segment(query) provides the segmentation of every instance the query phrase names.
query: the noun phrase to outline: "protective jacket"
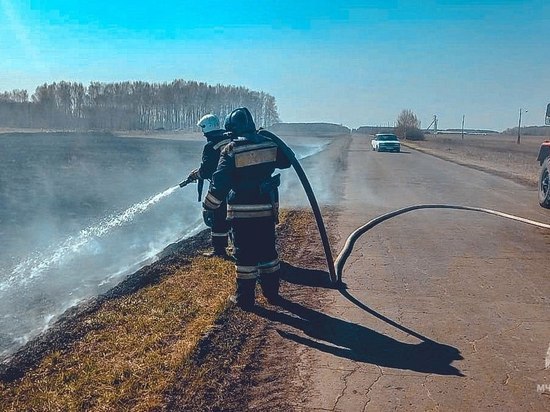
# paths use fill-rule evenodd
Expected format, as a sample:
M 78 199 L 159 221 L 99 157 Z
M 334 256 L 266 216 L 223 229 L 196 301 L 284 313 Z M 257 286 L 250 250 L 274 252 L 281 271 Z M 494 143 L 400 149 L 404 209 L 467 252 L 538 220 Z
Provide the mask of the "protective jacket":
M 211 180 L 212 176 L 218 165 L 220 153 L 225 146 L 231 142 L 231 137 L 222 130 L 214 130 L 204 134 L 207 140 L 202 152 L 202 161 L 197 173 L 200 183 L 205 179 Z M 217 210 L 210 215 L 204 215 L 204 219 L 206 224 L 211 227 L 211 239 L 215 254 L 224 255 L 228 242 L 228 237 L 230 226 L 226 219 L 226 203 L 222 202 Z M 197 188 L 200 202 L 202 195 L 202 184 L 199 184 Z
M 218 165 L 221 150 L 229 143 L 231 142 L 231 139 L 227 133 L 226 135 L 224 130 L 216 130 L 204 134 L 207 140 L 207 142 L 203 149 L 201 165 L 198 170 L 198 177 L 202 179 L 206 179 L 210 180 Z
M 274 142 L 261 135 L 254 133 L 235 140 L 226 145 L 221 153 L 217 169 L 213 175 L 209 191 L 203 204 L 204 208 L 208 210 L 216 210 L 227 196 L 227 219 L 238 219 L 268 217 L 276 218 L 278 205 L 278 177 L 272 177 L 275 168 L 283 169 L 288 168 L 291 164 L 289 160 Z
M 269 300 L 275 300 L 278 295 L 280 271 L 280 264 L 276 247 L 276 236 L 275 225 L 277 220 L 279 175 L 272 177 L 275 168 L 287 168 L 291 165 L 290 161 L 274 142 L 254 132 L 231 142 L 222 150 L 217 170 L 213 175 L 212 183 L 203 204 L 206 210 L 216 210 L 223 205 L 223 200 L 227 198 L 227 217 L 231 224 L 233 236 L 233 256 L 235 260 L 237 287 L 235 296 L 238 305 L 244 308 L 253 306 L 255 285 L 258 278 L 264 295 Z

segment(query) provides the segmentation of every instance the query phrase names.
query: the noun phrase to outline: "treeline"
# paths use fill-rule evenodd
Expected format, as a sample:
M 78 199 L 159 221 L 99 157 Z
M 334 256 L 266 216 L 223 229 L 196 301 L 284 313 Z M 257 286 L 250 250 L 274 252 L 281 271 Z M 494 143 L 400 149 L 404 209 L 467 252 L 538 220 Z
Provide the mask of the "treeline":
M 266 127 L 280 121 L 274 97 L 266 93 L 254 91 L 244 87 L 219 85 L 212 86 L 202 82 L 178 80 L 168 83 L 150 83 L 141 81 L 110 83 L 92 82 L 86 87 L 81 83 L 61 81 L 38 86 L 30 99 L 27 90 L 16 90 L 0 93 L 0 127 L 65 129 L 89 130 L 93 129 L 112 130 L 145 130 L 164 129 L 169 130 L 192 129 L 203 114 L 215 113 L 222 119 L 235 108 L 242 106 L 249 108 L 258 126 Z
M 550 136 L 550 126 L 527 126 L 525 127 L 521 127 L 521 135 L 542 136 Z M 518 130 L 517 126 L 513 128 L 509 128 L 503 131 L 502 134 L 513 135 L 517 135 Z

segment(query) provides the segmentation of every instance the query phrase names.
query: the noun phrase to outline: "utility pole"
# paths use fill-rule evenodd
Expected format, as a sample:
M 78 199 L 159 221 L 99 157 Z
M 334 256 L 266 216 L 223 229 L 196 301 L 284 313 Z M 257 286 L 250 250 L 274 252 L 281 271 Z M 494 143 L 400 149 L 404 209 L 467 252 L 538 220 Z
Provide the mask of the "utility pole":
M 517 144 L 521 144 L 520 143 L 521 132 L 520 134 L 521 127 L 521 123 L 522 113 L 523 109 L 521 107 L 519 110 L 518 131 L 517 140 Z M 527 112 L 527 110 L 524 111 Z
M 426 131 L 429 131 L 430 127 L 434 126 L 434 134 L 437 134 L 437 116 L 435 115 L 434 114 L 432 122 L 430 124 L 427 128 Z
M 462 121 L 461 134 L 463 140 L 464 138 L 464 125 L 465 115 L 463 115 L 462 117 Z

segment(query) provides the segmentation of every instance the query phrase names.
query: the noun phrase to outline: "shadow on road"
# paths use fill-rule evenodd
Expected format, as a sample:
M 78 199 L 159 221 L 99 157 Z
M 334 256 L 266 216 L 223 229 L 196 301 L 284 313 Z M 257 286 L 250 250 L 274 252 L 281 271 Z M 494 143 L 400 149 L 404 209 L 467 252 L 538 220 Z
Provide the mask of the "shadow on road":
M 279 311 L 257 306 L 253 309 L 256 314 L 272 321 L 287 325 L 303 332 L 306 336 L 283 330 L 277 330 L 283 337 L 324 352 L 355 361 L 391 368 L 443 375 L 464 376 L 458 369 L 451 365 L 453 361 L 463 359 L 459 350 L 451 346 L 438 343 L 415 332 L 380 314 L 359 301 L 339 285 L 340 293 L 357 306 L 381 320 L 419 339 L 420 343 L 414 344 L 401 342 L 366 327 L 330 316 L 283 298 L 277 304 L 285 311 Z M 284 277 L 287 281 L 303 285 L 335 288 L 334 284 L 330 283 L 327 272 L 298 268 L 288 265 Z
M 428 342 L 437 343 L 430 339 L 404 326 L 399 324 L 391 319 L 377 312 L 364 304 L 352 295 L 344 288 L 339 288 L 339 292 L 347 299 L 354 304 L 368 313 L 404 332 L 419 339 L 423 341 Z
M 320 270 L 300 268 L 292 265 L 286 262 L 281 262 L 281 279 L 293 284 L 299 285 L 325 288 L 336 289 L 340 287 L 340 285 L 330 281 L 330 277 L 328 272 Z

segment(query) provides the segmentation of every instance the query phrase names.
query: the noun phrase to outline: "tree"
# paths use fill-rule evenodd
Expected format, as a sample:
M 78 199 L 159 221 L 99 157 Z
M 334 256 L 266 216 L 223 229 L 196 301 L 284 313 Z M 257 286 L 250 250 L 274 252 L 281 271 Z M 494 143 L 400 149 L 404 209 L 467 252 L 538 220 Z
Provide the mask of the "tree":
M 253 115 L 257 125 L 266 127 L 280 120 L 274 97 L 261 91 L 253 91 L 241 86 L 210 85 L 200 82 L 177 79 L 170 83 L 149 83 L 140 81 L 111 83 L 91 82 L 87 88 L 80 83 L 62 81 L 37 87 L 29 103 L 27 90 L 15 90 L 11 92 L 0 92 L 0 126 L 21 127 L 45 127 L 61 129 L 68 128 L 80 129 L 147 130 L 162 128 L 167 130 L 194 129 L 197 122 L 202 115 L 209 112 L 214 113 L 222 118 L 236 108 L 242 106 L 247 106 Z
M 414 140 L 424 140 L 424 135 L 420 128 L 420 122 L 416 116 L 412 111 L 408 109 L 404 109 L 399 115 L 397 119 L 396 126 L 396 134 L 400 137 L 405 139 Z

